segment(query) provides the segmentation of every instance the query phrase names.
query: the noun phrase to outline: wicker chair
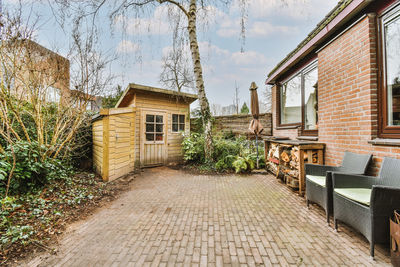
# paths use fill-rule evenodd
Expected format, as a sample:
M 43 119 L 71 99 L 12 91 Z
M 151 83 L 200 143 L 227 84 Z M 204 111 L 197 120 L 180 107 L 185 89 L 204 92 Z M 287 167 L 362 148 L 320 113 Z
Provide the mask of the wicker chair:
M 387 243 L 389 240 L 389 219 L 395 209 L 400 209 L 400 160 L 391 158 L 384 158 L 378 177 L 374 177 L 339 173 L 333 173 L 333 185 L 334 189 L 333 194 L 334 224 L 337 231 L 339 221 L 346 223 L 356 229 L 367 238 L 370 243 L 370 253 L 373 258 L 374 254 L 374 243 Z
M 331 166 L 308 164 L 305 165 L 306 182 L 306 202 L 308 208 L 310 202 L 316 203 L 325 210 L 327 223 L 329 224 L 330 213 L 331 215 L 333 210 L 332 190 L 333 192 L 332 183 L 332 177 L 331 175 L 333 171 L 357 174 L 365 174 L 368 165 L 372 158 L 372 155 L 368 154 L 357 154 L 349 152 L 345 152 L 342 162 L 342 166 L 335 167 Z

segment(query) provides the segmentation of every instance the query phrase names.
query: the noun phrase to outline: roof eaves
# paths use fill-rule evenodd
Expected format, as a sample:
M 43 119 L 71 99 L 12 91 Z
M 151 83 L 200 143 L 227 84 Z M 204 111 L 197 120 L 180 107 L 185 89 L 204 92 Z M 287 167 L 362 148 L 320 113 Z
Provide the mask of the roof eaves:
M 303 48 L 313 39 L 323 31 L 327 26 L 330 23 L 347 7 L 354 1 L 352 0 L 341 0 L 325 17 L 314 29 L 300 44 L 281 61 L 277 65 L 268 75 L 267 84 L 270 80 L 280 73 L 276 72 L 289 61 L 295 55 Z M 365 2 L 363 1 L 357 1 L 360 2 Z

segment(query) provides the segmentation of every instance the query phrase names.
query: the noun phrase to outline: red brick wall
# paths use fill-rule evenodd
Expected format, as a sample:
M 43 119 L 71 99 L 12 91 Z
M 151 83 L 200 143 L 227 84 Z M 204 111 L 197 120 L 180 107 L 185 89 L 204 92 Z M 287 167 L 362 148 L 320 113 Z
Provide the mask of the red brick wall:
M 326 144 L 325 163 L 329 165 L 340 165 L 344 150 L 359 153 L 370 153 L 374 155 L 374 162 L 367 173 L 377 175 L 381 161 L 384 156 L 400 158 L 400 147 L 382 146 L 372 145 L 367 142 L 376 138 L 378 127 L 377 64 L 376 47 L 377 43 L 376 32 L 376 16 L 372 14 L 363 19 L 346 32 L 324 48 L 318 54 L 318 71 L 319 75 L 318 94 L 319 116 L 318 131 L 318 141 Z M 294 140 L 298 135 L 298 129 L 287 129 L 283 130 L 277 129 L 279 108 L 277 105 L 278 89 L 274 87 L 272 93 L 274 136 L 288 136 Z
M 367 143 L 377 137 L 377 115 L 378 111 L 377 104 L 377 75 L 376 38 L 376 24 L 374 15 L 368 15 L 345 33 L 318 53 L 319 86 L 318 90 L 319 114 L 319 141 L 327 144 L 325 155 L 326 163 L 330 165 L 337 165 L 341 163 L 341 159 L 344 151 L 350 151 L 358 153 L 373 153 L 375 160 L 375 164 L 369 172 L 375 174 L 383 156 L 397 156 L 399 149 L 390 147 L 376 146 Z

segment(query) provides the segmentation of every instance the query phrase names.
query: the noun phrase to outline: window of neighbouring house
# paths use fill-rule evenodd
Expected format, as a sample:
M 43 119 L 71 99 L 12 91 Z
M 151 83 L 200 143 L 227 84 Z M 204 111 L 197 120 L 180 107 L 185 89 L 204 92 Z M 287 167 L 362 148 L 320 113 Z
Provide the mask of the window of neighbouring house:
M 176 114 L 172 114 L 172 131 L 175 132 L 184 131 L 185 129 L 185 115 Z
M 280 99 L 281 113 L 280 120 L 281 124 L 292 124 L 301 123 L 301 105 L 302 101 L 301 96 L 301 75 L 300 73 L 286 82 L 281 86 Z
M 280 126 L 291 125 L 295 125 L 302 126 L 302 134 L 307 135 L 316 135 L 317 133 L 318 118 L 317 114 L 318 108 L 318 72 L 317 63 L 313 62 L 294 76 L 282 84 L 280 88 Z
M 59 103 L 60 101 L 60 90 L 57 88 L 50 86 L 46 89 L 46 101 L 54 103 Z
M 400 6 L 397 7 L 382 17 L 382 50 L 384 59 L 382 68 L 384 72 L 382 83 L 382 92 L 381 119 L 381 134 L 385 135 L 389 138 L 391 134 L 400 135 Z M 392 136 L 397 138 L 399 136 Z

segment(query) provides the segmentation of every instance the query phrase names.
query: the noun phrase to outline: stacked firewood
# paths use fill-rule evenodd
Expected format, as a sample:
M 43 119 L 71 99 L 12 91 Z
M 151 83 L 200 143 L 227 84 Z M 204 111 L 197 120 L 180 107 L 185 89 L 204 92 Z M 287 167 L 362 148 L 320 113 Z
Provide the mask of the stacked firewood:
M 318 162 L 318 152 L 316 151 L 312 151 L 312 163 L 314 164 Z M 304 162 L 307 163 L 311 163 L 308 158 L 308 154 L 306 152 L 304 155 Z
M 277 144 L 271 143 L 268 149 L 266 164 L 268 170 L 285 183 L 289 186 L 295 189 L 299 188 L 300 164 L 302 164 L 300 160 L 300 149 L 296 146 L 285 146 Z M 303 152 L 303 162 L 306 163 L 314 163 L 314 164 L 318 162 L 318 150 L 306 150 Z M 311 158 L 308 156 L 311 155 Z
M 278 171 L 279 161 L 279 146 L 276 144 L 272 143 L 270 146 L 268 151 L 266 165 L 268 170 L 274 174 L 276 175 Z
M 299 156 L 299 151 L 297 147 L 286 147 L 282 150 L 281 155 L 281 171 L 283 174 L 282 180 L 288 185 L 294 188 L 298 188 L 299 170 L 298 165 L 299 167 L 300 162 L 299 161 L 300 157 Z

